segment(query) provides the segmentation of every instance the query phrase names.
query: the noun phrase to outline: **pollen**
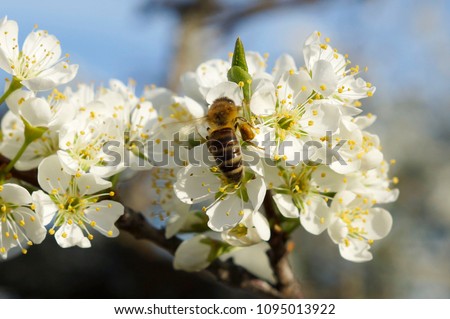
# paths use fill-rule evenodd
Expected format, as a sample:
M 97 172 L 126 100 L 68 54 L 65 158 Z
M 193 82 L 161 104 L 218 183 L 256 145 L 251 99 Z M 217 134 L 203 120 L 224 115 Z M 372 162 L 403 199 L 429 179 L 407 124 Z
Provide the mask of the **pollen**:
M 52 228 L 53 229 L 49 229 L 48 233 L 51 235 L 54 235 L 55 234 L 55 230 Z
M 88 234 L 87 238 L 92 241 L 94 238 L 95 237 L 91 234 Z
M 307 88 L 304 84 L 301 88 L 302 93 L 303 92 L 307 90 Z
M 27 254 L 28 251 L 26 249 L 23 249 L 21 250 L 22 254 L 25 254 L 23 255 Z
M 367 94 L 368 98 L 369 97 L 373 96 L 373 92 L 372 91 L 368 91 Z
M 399 178 L 397 177 L 393 177 L 392 181 L 394 185 L 395 184 L 398 184 L 399 182 Z
M 24 220 L 20 220 L 19 223 L 20 226 L 24 227 L 25 225 L 25 221 Z
M 238 86 L 242 88 L 243 86 L 244 88 L 244 84 L 245 85 L 243 81 L 239 81 Z
M 239 216 L 243 216 L 244 215 L 244 211 L 242 210 L 240 211 L 239 212 Z
M 110 191 L 112 192 L 109 192 L 109 196 L 114 197 L 112 196 L 116 196 L 115 195 L 114 191 Z
M 109 230 L 107 233 L 107 235 L 111 237 L 112 235 L 113 237 L 113 233 L 112 230 Z
M 93 228 L 94 227 L 96 226 L 96 222 L 95 221 L 91 221 L 90 224 Z
M 68 233 L 64 232 L 60 235 L 64 238 L 67 238 L 67 234 Z
M 323 92 L 324 91 L 327 89 L 326 85 L 322 84 L 321 86 L 320 84 L 320 88 Z
M 314 125 L 314 121 L 310 120 L 308 122 L 308 126 L 313 126 Z

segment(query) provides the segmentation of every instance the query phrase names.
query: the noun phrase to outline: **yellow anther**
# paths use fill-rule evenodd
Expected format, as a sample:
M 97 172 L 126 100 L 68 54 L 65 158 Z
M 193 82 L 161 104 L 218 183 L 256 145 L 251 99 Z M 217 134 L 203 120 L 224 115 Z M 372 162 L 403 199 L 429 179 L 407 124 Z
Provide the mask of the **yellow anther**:
M 330 38 L 328 37 L 326 37 L 325 40 L 325 42 L 329 43 L 330 42 Z
M 245 85 L 243 81 L 239 81 L 238 86 L 242 88 L 243 86 L 244 88 L 244 84 Z
M 308 126 L 313 126 L 314 125 L 314 121 L 313 120 L 309 120 L 308 122 Z
M 202 212 L 204 212 L 204 214 L 207 210 L 207 209 L 204 205 L 202 208 Z
M 244 211 L 242 210 L 240 211 L 239 212 L 239 216 L 243 216 L 244 215 Z
M 71 219 L 70 219 L 66 222 L 70 225 L 74 224 L 73 223 L 73 220 Z
M 95 237 L 91 234 L 88 234 L 87 238 L 90 240 L 93 240 L 94 238 Z
M 16 241 L 18 238 L 19 238 L 17 234 L 15 233 L 14 232 L 13 237 Z
M 307 88 L 304 84 L 301 88 L 302 93 L 303 92 L 307 90 Z
M 25 221 L 24 220 L 20 220 L 19 223 L 20 226 L 24 227 L 25 225 Z
M 4 211 L 5 213 L 7 209 L 6 205 L 2 205 L 0 210 L 4 213 Z
M 54 235 L 55 234 L 55 230 L 52 228 L 53 229 L 49 229 L 48 233 L 51 235 Z
M 64 238 L 67 238 L 67 234 L 68 233 L 64 232 L 60 235 Z
M 28 251 L 27 250 L 23 248 L 21 251 L 23 255 L 24 253 L 24 255 L 27 254 Z
M 370 239 L 368 241 L 369 246 L 370 244 L 371 246 L 374 242 L 374 240 Z
M 30 208 L 33 210 L 37 209 L 36 208 L 36 206 L 34 203 L 30 205 Z M 32 221 L 34 221 L 34 217 L 32 216 L 31 220 L 32 218 Z
M 372 91 L 368 91 L 367 94 L 368 98 L 369 97 L 373 96 L 373 92 Z
M 391 159 L 390 162 L 391 165 L 395 165 L 396 164 L 396 160 L 395 159 Z
M 6 252 L 6 251 L 5 247 L 1 247 L 0 249 L 0 253 L 5 254 Z
M 349 247 L 350 243 L 348 239 L 346 238 L 345 237 L 344 242 L 345 246 L 348 247 Z
M 32 246 L 33 244 L 33 242 L 31 241 L 27 241 L 27 245 Z
M 97 213 L 98 212 L 100 211 L 100 207 L 96 207 L 95 209 Z
M 52 189 L 51 193 L 54 195 L 58 194 L 58 190 L 56 189 Z
M 320 44 L 320 48 L 324 50 L 326 50 L 328 47 L 328 45 L 324 44 Z
M 96 226 L 96 222 L 95 221 L 91 221 L 90 224 L 93 228 L 94 227 Z
M 325 218 L 323 217 L 320 218 L 320 223 L 323 224 L 325 223 Z
M 393 177 L 392 181 L 394 185 L 395 184 L 398 184 L 399 182 L 399 178 L 397 177 Z
M 324 172 L 322 172 L 321 175 L 322 178 L 326 177 L 326 173 Z
M 115 197 L 115 192 L 114 191 L 110 191 L 109 194 L 109 196 L 113 197 L 114 195 Z
M 321 86 L 320 84 L 320 88 L 323 92 L 324 91 L 327 89 L 326 85 L 322 84 Z
M 341 205 L 343 203 L 343 199 L 341 196 L 338 200 L 338 201 Z
M 289 72 L 290 75 L 292 75 L 296 72 L 292 69 L 290 69 Z
M 112 208 L 113 206 L 110 202 L 107 206 L 108 208 Z
M 372 84 L 370 82 L 366 82 L 366 86 L 367 88 L 371 88 Z
M 112 235 L 113 237 L 113 233 L 112 230 L 109 230 L 107 233 L 107 235 L 111 237 Z
M 343 179 L 343 183 L 347 183 L 348 182 L 347 178 L 344 177 Z
M 5 232 L 5 237 L 8 238 L 10 237 L 10 233 L 9 232 Z
M 313 110 L 312 112 L 313 116 L 317 116 L 318 115 L 318 111 L 317 110 Z

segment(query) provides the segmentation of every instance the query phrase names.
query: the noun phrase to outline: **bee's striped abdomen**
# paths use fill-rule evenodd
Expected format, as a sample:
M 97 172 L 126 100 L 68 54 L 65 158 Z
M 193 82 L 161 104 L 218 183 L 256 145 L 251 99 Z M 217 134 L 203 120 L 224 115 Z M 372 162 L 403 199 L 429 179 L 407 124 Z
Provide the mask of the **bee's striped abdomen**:
M 240 182 L 242 178 L 243 172 L 241 149 L 240 145 L 234 130 L 231 128 L 223 128 L 211 132 L 207 143 L 208 149 L 215 159 L 217 165 L 228 181 L 236 183 Z

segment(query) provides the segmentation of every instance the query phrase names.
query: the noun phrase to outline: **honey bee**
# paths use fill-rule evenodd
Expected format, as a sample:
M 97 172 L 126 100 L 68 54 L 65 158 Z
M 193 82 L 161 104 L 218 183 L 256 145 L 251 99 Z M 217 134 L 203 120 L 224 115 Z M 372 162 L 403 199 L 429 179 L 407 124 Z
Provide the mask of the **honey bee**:
M 236 129 L 239 129 L 242 140 L 248 142 L 255 137 L 252 125 L 246 121 L 246 119 L 238 115 L 239 109 L 232 100 L 226 97 L 222 97 L 215 100 L 208 110 L 206 117 L 206 121 L 209 126 L 208 130 L 207 145 L 209 152 L 212 154 L 219 169 L 228 182 L 238 184 L 242 179 L 244 171 L 240 142 L 236 134 Z

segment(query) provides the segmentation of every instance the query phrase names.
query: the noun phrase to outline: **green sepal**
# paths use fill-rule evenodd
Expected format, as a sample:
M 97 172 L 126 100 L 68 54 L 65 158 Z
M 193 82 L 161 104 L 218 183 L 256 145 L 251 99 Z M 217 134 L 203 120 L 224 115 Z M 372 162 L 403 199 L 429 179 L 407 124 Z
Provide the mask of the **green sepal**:
M 48 129 L 47 127 L 41 127 L 33 126 L 26 120 L 22 117 L 22 122 L 24 123 L 25 129 L 24 131 L 25 143 L 29 144 L 35 140 L 41 137 Z
M 244 47 L 240 38 L 237 38 L 235 45 L 231 66 L 227 74 L 228 80 L 242 86 L 243 90 L 244 98 L 247 103 L 250 101 L 250 87 L 252 79 L 248 71 Z
M 227 253 L 231 251 L 234 247 L 230 245 L 227 243 L 209 238 L 205 238 L 200 241 L 202 244 L 209 245 L 211 249 L 207 259 L 208 263 L 213 261 L 222 255 Z
M 233 52 L 232 63 L 232 67 L 235 66 L 239 67 L 246 72 L 248 72 L 248 68 L 246 60 L 245 52 L 243 44 L 240 38 L 238 37 L 235 43 L 234 54 Z

